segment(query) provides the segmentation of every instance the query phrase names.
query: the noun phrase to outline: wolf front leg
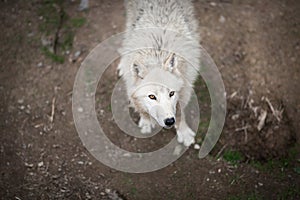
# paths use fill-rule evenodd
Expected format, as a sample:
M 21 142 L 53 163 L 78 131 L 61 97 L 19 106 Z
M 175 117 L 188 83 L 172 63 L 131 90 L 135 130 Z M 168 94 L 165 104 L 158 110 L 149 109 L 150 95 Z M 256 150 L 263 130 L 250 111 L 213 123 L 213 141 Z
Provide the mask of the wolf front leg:
M 196 135 L 194 131 L 188 126 L 185 119 L 185 115 L 183 110 L 182 108 L 181 113 L 180 121 L 175 123 L 177 124 L 175 126 L 177 133 L 177 140 L 179 143 L 183 143 L 187 147 L 194 143 L 195 143 L 195 135 Z
M 140 129 L 141 127 L 141 132 L 142 134 L 146 134 L 151 133 L 151 129 L 154 128 L 154 124 L 152 122 L 150 118 L 150 116 L 146 116 L 145 114 L 140 114 L 140 118 L 138 126 L 139 126 Z

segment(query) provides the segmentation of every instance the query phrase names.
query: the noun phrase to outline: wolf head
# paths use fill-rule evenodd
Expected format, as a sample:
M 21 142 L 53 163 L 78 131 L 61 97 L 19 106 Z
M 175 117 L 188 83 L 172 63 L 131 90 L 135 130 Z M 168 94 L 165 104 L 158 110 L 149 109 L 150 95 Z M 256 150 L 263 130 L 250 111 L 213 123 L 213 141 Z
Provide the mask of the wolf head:
M 137 110 L 140 112 L 148 114 L 161 126 L 166 128 L 170 128 L 175 124 L 176 118 L 176 106 L 179 99 L 179 95 L 180 91 L 183 86 L 183 80 L 178 76 L 174 72 L 174 66 L 164 66 L 166 67 L 157 66 L 147 67 L 139 65 L 135 65 L 133 68 L 133 73 L 135 73 L 137 79 L 136 86 L 132 92 L 131 98 Z M 172 65 L 174 65 L 175 60 L 170 60 Z

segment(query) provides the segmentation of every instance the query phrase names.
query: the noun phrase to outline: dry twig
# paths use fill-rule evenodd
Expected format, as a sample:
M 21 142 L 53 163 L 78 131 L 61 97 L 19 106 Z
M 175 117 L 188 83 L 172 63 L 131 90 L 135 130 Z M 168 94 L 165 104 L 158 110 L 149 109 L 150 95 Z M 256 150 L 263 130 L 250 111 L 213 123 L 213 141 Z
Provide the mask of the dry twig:
M 53 97 L 52 102 L 51 111 L 50 122 L 52 123 L 54 119 L 55 111 L 55 103 L 56 99 L 57 98 Z

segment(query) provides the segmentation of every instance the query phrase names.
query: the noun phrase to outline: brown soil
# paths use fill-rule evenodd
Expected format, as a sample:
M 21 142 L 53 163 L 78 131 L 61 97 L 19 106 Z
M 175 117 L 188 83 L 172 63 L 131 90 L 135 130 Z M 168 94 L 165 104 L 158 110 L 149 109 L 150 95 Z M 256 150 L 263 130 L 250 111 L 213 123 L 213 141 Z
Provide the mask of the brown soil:
M 132 174 L 116 171 L 105 166 L 90 155 L 79 138 L 74 125 L 71 106 L 73 85 L 76 73 L 84 57 L 100 42 L 114 34 L 124 30 L 125 14 L 123 3 L 119 1 L 90 1 L 91 8 L 85 12 L 77 12 L 79 1 L 66 1 L 62 6 L 69 17 L 59 22 L 61 28 L 48 36 L 53 39 L 66 37 L 64 25 L 72 18 L 85 18 L 86 22 L 78 28 L 71 27 L 75 35 L 70 55 L 65 55 L 65 64 L 58 64 L 43 54 L 41 38 L 46 33 L 40 29 L 45 19 L 41 18 L 41 10 L 45 1 L 40 0 L 28 1 L 0 1 L 1 34 L 0 61 L 1 65 L 0 84 L 0 126 L 1 130 L 0 159 L 0 199 L 115 199 L 118 195 L 124 199 L 289 199 L 300 199 L 299 158 L 299 150 L 290 160 L 291 146 L 297 149 L 300 139 L 300 97 L 298 88 L 300 73 L 300 11 L 300 4 L 297 0 L 285 1 L 238 1 L 224 0 L 212 3 L 208 1 L 194 1 L 197 19 L 199 20 L 202 44 L 215 61 L 222 75 L 228 96 L 228 105 L 226 123 L 221 137 L 212 154 L 204 159 L 197 159 L 197 151 L 191 148 L 178 160 L 169 166 L 158 171 L 144 174 Z M 156 149 L 163 145 L 174 136 L 174 131 L 165 131 L 152 139 L 134 142 L 131 137 L 123 135 L 111 119 L 110 104 L 110 95 L 117 77 L 114 63 L 106 73 L 106 79 L 100 83 L 96 96 L 99 120 L 115 143 L 125 149 L 145 151 Z M 209 119 L 209 96 L 201 79 L 195 86 L 200 95 L 203 123 Z M 243 153 L 244 157 L 237 166 L 216 158 L 232 148 Z M 278 166 L 274 164 L 269 168 L 265 165 L 254 166 L 257 160 L 269 163 L 284 159 L 288 162 Z M 268 113 L 263 128 L 258 132 L 258 118 L 264 110 Z M 278 111 L 284 111 L 278 118 L 272 112 L 270 104 Z M 54 105 L 54 118 L 51 122 L 52 105 Z M 73 58 L 77 51 L 81 52 L 79 58 Z M 200 136 L 207 126 L 203 125 L 200 129 Z M 57 53 L 64 52 L 58 48 Z

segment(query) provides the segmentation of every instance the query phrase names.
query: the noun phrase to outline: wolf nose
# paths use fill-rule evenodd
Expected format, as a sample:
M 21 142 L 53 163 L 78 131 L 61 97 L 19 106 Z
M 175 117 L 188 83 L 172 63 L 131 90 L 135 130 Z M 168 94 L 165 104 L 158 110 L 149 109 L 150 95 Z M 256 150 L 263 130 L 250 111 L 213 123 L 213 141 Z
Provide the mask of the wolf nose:
M 175 119 L 172 117 L 173 118 L 168 118 L 164 120 L 165 124 L 165 125 L 170 126 L 171 126 L 175 123 Z

